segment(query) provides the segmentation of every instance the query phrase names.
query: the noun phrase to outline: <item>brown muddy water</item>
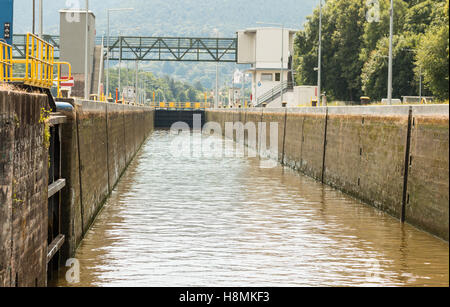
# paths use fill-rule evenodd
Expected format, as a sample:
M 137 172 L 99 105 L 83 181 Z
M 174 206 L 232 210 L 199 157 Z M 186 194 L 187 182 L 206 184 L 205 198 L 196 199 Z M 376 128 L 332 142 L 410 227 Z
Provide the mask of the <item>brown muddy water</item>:
M 66 281 L 64 268 L 57 286 L 156 286 L 172 287 L 249 286 L 255 287 L 284 286 L 449 286 L 449 247 L 447 243 L 407 225 L 403 225 L 397 220 L 342 193 L 282 166 L 269 169 L 260 168 L 259 158 L 211 158 L 201 157 L 179 158 L 170 155 L 170 146 L 174 136 L 163 130 L 154 133 L 141 150 L 126 172 L 75 255 L 81 265 L 80 284 L 71 284 Z M 230 147 L 233 143 L 227 142 L 225 146 Z

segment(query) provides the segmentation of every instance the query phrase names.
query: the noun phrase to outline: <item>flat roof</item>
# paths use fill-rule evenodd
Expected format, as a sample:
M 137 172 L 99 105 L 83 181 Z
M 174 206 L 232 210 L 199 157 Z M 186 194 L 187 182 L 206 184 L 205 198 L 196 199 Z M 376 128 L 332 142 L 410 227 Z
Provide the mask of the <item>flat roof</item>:
M 80 9 L 62 9 L 58 11 L 61 13 L 86 13 L 86 10 Z M 95 13 L 94 15 L 93 11 L 89 10 L 89 13 L 93 15 L 95 18 Z
M 251 33 L 256 33 L 257 31 L 264 30 L 281 30 L 281 28 L 279 27 L 261 27 L 257 28 L 251 28 L 243 30 L 239 30 L 238 32 Z M 297 33 L 299 30 L 294 29 L 290 28 L 286 28 L 283 30 L 287 31 L 286 30 L 290 32 L 291 33 Z
M 286 68 L 282 69 L 281 67 L 279 68 L 251 68 L 246 70 L 246 72 L 265 71 L 290 71 L 290 69 Z

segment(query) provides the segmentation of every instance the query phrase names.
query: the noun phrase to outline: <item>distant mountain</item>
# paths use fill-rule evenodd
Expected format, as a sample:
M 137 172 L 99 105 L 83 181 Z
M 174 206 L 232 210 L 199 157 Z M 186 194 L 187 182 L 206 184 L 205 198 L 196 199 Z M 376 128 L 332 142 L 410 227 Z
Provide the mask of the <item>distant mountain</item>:
M 313 9 L 317 4 L 319 0 L 208 0 L 204 1 L 196 0 L 130 0 L 126 1 L 120 0 L 90 0 L 90 7 L 97 17 L 97 29 L 99 34 L 106 30 L 106 8 L 117 8 L 130 7 L 136 10 L 128 12 L 111 12 L 111 31 L 116 34 L 120 31 L 128 35 L 180 35 L 209 36 L 213 35 L 213 29 L 217 28 L 223 35 L 233 35 L 237 30 L 249 27 L 255 27 L 257 22 L 283 23 L 289 27 L 300 28 L 304 22 L 307 15 L 311 14 Z M 66 8 L 84 7 L 85 0 L 45 0 L 44 5 L 45 12 L 44 17 L 45 33 L 57 34 L 59 26 L 58 10 Z M 32 0 L 15 0 L 15 25 L 17 33 L 30 31 L 32 22 Z
M 106 32 L 106 8 L 135 8 L 131 12 L 111 12 L 110 26 L 111 35 L 122 33 L 122 35 L 163 36 L 184 36 L 207 37 L 214 36 L 214 28 L 218 29 L 222 37 L 234 36 L 236 31 L 247 28 L 261 26 L 256 22 L 284 23 L 286 27 L 300 29 L 317 4 L 318 0 L 172 0 L 90 0 L 90 8 L 96 16 L 97 34 L 101 35 Z M 146 63 L 147 68 L 160 75 L 169 74 L 175 78 L 187 81 L 201 81 L 204 87 L 211 87 L 215 78 L 215 66 L 210 64 L 160 63 Z M 84 9 L 85 0 L 45 0 L 44 5 L 44 32 L 50 34 L 59 34 L 59 10 L 66 8 L 75 8 L 77 3 Z M 15 33 L 24 33 L 32 30 L 32 0 L 15 0 Z M 221 74 L 231 74 L 235 66 L 223 64 Z M 232 79 L 227 76 L 221 79 Z

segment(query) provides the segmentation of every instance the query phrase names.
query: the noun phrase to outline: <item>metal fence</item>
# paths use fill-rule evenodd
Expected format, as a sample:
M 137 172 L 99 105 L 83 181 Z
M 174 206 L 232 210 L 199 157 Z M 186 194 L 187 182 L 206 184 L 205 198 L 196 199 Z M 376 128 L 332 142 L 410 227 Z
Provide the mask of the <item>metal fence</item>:
M 13 58 L 13 47 L 3 42 L 0 42 L 0 81 L 5 82 L 12 82 L 40 88 L 49 89 L 55 86 L 57 87 L 58 97 L 60 97 L 60 84 L 65 81 L 71 78 L 71 65 L 67 62 L 59 62 L 55 61 L 55 48 L 47 39 L 39 37 L 33 34 L 29 33 L 23 38 L 23 57 Z M 67 66 L 69 74 L 66 76 L 61 76 L 61 65 Z
M 12 46 L 9 45 L 4 42 L 0 41 L 0 82 L 9 82 L 11 81 L 12 73 Z

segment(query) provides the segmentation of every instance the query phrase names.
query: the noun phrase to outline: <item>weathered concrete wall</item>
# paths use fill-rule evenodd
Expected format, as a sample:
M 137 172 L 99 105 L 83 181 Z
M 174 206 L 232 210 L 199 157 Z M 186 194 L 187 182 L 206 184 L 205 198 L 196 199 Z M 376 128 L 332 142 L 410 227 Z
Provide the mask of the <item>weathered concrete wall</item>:
M 0 287 L 20 286 L 24 287 L 45 286 L 47 281 L 46 269 L 47 265 L 47 239 L 48 219 L 47 210 L 48 182 L 48 155 L 44 135 L 45 128 L 41 118 L 41 109 L 49 109 L 47 96 L 43 95 L 11 91 L 0 91 Z
M 396 217 L 448 241 L 449 235 L 449 158 L 449 117 L 448 106 L 398 106 L 394 107 L 343 107 L 280 109 L 217 110 L 207 111 L 206 120 L 220 123 L 224 132 L 225 123 L 244 119 L 244 123 L 266 123 L 268 128 L 271 122 L 278 122 L 278 155 L 277 160 L 307 175 L 343 191 Z M 249 147 L 258 148 L 262 145 L 258 135 L 258 144 L 252 145 L 247 143 Z M 267 132 L 266 142 L 269 147 L 270 138 Z
M 327 132 L 327 144 L 326 148 L 324 182 L 332 186 L 342 190 L 396 217 L 401 219 L 404 181 L 405 154 L 408 132 L 409 108 L 401 107 L 333 107 L 328 109 Z
M 285 147 L 285 159 L 284 163 L 293 167 L 309 176 L 318 180 L 322 180 L 325 137 L 326 116 L 327 112 L 325 108 L 304 108 L 300 109 L 294 109 L 288 110 Z
M 104 202 L 115 186 L 128 165 L 154 128 L 154 110 L 149 108 L 91 102 L 87 101 L 73 101 L 74 110 L 60 110 L 68 119 L 68 123 L 63 126 L 63 162 L 63 177 L 67 182 L 67 186 L 62 192 L 62 206 L 64 210 L 62 219 L 63 227 L 63 233 L 66 237 L 66 242 L 63 248 L 63 258 L 71 257 L 103 206 Z
M 407 190 L 406 221 L 449 241 L 449 110 L 448 106 L 440 106 L 438 107 L 413 107 L 412 114 L 411 146 Z

